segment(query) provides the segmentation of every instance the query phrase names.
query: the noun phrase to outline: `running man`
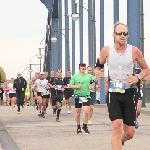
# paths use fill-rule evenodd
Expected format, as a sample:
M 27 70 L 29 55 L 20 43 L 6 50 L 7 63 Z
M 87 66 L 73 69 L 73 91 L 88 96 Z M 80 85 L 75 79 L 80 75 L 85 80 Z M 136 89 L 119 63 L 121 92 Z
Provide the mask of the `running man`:
M 91 124 L 91 120 L 93 112 L 93 108 L 96 98 L 96 88 L 94 80 L 95 82 L 95 76 L 93 76 L 92 74 L 93 72 L 93 68 L 90 66 L 88 66 L 87 69 L 87 73 L 90 74 L 91 74 L 93 78 L 93 83 L 89 85 L 91 86 L 89 87 L 90 89 L 90 98 L 91 96 L 90 103 L 90 109 L 88 119 L 88 124 Z
M 145 83 L 146 79 L 145 77 L 143 80 L 139 80 L 136 85 L 137 85 L 136 99 L 137 103 L 137 109 L 136 118 L 135 127 L 136 129 L 139 127 L 138 120 L 139 115 L 140 116 L 142 101 L 142 94 L 143 84 Z M 135 68 L 135 75 L 138 75 L 141 71 L 141 69 L 139 68 Z
M 44 72 L 41 72 L 40 74 L 40 78 L 36 80 L 34 86 L 35 86 L 34 89 L 35 87 L 35 92 L 37 92 L 38 100 L 38 104 L 39 102 L 38 107 L 39 112 L 38 115 L 40 117 L 45 118 L 44 112 L 46 108 L 46 102 L 47 92 L 46 94 L 47 90 L 46 90 L 48 87 L 48 80 L 46 80 L 44 74 L 45 76 Z
M 67 87 L 69 86 L 67 86 L 70 82 L 71 76 L 71 72 L 69 69 L 67 72 L 67 77 L 64 77 L 63 81 L 64 83 L 64 95 L 66 103 L 67 106 L 68 104 L 68 113 L 71 114 L 72 99 L 72 96 L 74 93 L 73 89 Z
M 52 93 L 52 100 L 53 114 L 55 114 L 57 110 L 57 114 L 56 121 L 59 122 L 60 122 L 60 114 L 62 105 L 63 95 L 64 90 L 63 85 L 64 85 L 62 77 L 62 71 L 61 69 L 57 69 L 57 77 L 55 78 L 56 77 L 51 78 L 50 84 L 51 84 L 50 88 L 52 88 L 51 93 L 52 91 L 51 95 Z
M 17 73 L 17 77 L 14 81 L 14 83 L 13 87 L 16 91 L 17 102 L 18 110 L 18 114 L 20 114 L 20 106 L 22 106 L 23 108 L 24 102 L 24 98 L 25 94 L 24 94 L 27 84 L 26 80 L 21 76 L 23 74 L 20 72 Z
M 124 23 L 117 22 L 114 26 L 114 31 L 113 35 L 115 39 L 115 41 L 114 45 L 110 46 L 106 46 L 101 50 L 100 57 L 99 61 L 96 64 L 95 74 L 97 79 L 100 79 L 102 76 L 102 72 L 101 70 L 106 62 L 107 60 L 108 62 L 109 78 L 110 78 L 109 85 L 109 91 L 107 97 L 107 101 L 109 116 L 112 126 L 112 149 L 115 150 L 122 150 L 122 145 L 123 145 L 125 141 L 132 139 L 135 133 L 136 108 L 135 95 L 137 88 L 135 84 L 140 80 L 144 79 L 148 74 L 149 70 L 148 66 L 141 52 L 137 47 L 127 44 L 127 40 L 129 36 L 128 29 L 127 25 L 123 24 Z M 136 60 L 142 70 L 138 76 L 133 75 L 133 67 Z
M 8 83 L 9 93 L 9 101 L 11 105 L 10 106 L 12 107 L 11 110 L 14 110 L 15 106 L 16 98 L 16 91 L 13 86 L 14 82 L 14 78 L 11 78 L 9 85 Z
M 0 106 L 4 105 L 3 104 L 3 95 L 4 91 L 2 87 L 0 87 Z
M 71 77 L 69 88 L 73 88 L 74 89 L 75 101 L 75 107 L 76 111 L 75 118 L 77 125 L 77 134 L 81 134 L 82 133 L 80 125 L 80 116 L 82 105 L 83 107 L 83 113 L 84 111 L 83 118 L 83 125 L 82 129 L 85 133 L 86 134 L 90 134 L 90 133 L 87 126 L 88 121 L 88 117 L 90 108 L 90 87 L 89 89 L 91 83 L 93 83 L 93 78 L 91 74 L 85 73 L 86 68 L 86 64 L 84 63 L 80 63 L 79 66 L 79 73 L 72 76 L 72 79 Z

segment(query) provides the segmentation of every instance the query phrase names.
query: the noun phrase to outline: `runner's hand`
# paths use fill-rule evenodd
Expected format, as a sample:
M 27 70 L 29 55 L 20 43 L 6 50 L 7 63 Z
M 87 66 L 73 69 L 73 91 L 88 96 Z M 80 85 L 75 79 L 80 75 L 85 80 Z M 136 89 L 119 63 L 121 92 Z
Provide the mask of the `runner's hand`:
M 55 85 L 52 85 L 52 88 L 55 88 Z
M 125 82 L 131 85 L 134 84 L 136 84 L 139 80 L 137 76 L 130 75 L 126 75 L 128 76 L 126 77 Z
M 78 83 L 77 88 L 81 88 L 82 86 L 83 85 L 79 84 Z

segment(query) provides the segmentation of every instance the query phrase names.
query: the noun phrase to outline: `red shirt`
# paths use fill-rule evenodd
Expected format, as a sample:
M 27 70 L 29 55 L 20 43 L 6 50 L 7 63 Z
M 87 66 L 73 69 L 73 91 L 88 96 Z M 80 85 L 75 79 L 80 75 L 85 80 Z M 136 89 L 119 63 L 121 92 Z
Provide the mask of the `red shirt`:
M 9 93 L 8 85 L 9 84 L 6 84 L 4 89 L 8 89 L 8 90 L 5 90 L 5 94 L 8 94 Z

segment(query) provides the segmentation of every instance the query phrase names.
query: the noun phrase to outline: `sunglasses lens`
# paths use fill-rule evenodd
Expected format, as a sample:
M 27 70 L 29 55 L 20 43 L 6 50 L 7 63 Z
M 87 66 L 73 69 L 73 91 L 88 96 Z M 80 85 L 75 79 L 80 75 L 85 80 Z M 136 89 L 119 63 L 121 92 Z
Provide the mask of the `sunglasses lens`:
M 125 36 L 129 35 L 128 34 L 128 32 L 116 32 L 116 36 L 117 35 L 121 36 L 123 34 Z
M 116 32 L 116 36 L 117 35 L 121 36 L 122 34 L 122 32 Z
M 126 36 L 128 35 L 128 32 L 123 32 L 123 35 Z

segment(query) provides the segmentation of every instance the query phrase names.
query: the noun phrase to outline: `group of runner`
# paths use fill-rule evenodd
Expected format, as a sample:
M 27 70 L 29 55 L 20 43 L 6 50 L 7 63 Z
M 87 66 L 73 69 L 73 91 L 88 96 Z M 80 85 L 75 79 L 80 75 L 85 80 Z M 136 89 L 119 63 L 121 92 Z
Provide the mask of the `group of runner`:
M 96 94 L 96 90 L 100 89 L 100 80 L 104 77 L 103 68 L 107 61 L 109 74 L 108 75 L 108 85 L 107 102 L 109 117 L 111 121 L 112 127 L 112 150 L 121 150 L 123 146 L 125 141 L 132 139 L 135 133 L 135 130 L 138 126 L 137 119 L 140 114 L 141 104 L 142 86 L 145 81 L 145 79 L 149 72 L 149 68 L 141 52 L 138 48 L 131 45 L 127 44 L 127 40 L 129 36 L 128 29 L 127 25 L 117 22 L 114 26 L 114 31 L 113 36 L 115 39 L 114 45 L 110 46 L 106 46 L 101 50 L 100 57 L 97 61 L 94 68 L 90 66 L 87 67 L 85 63 L 79 63 L 79 73 L 75 74 L 71 77 L 71 72 L 69 69 L 66 77 L 62 78 L 62 70 L 58 68 L 55 77 L 54 75 L 54 71 L 51 71 L 51 75 L 52 76 L 48 77 L 48 72 L 44 72 L 36 73 L 29 83 L 32 88 L 34 100 L 38 110 L 39 111 L 38 116 L 44 118 L 48 106 L 49 98 L 53 109 L 53 114 L 56 114 L 56 121 L 60 123 L 60 116 L 62 104 L 63 96 L 65 97 L 66 102 L 68 105 L 68 113 L 71 113 L 71 108 L 72 100 L 73 96 L 75 100 L 75 118 L 77 126 L 77 134 L 81 134 L 83 131 L 86 134 L 90 134 L 87 124 L 89 123 L 93 113 L 93 106 Z M 22 79 L 18 73 L 18 78 L 14 80 L 14 85 L 13 83 L 13 78 L 9 84 L 8 89 L 3 90 L 9 90 L 9 95 L 11 99 L 13 106 L 15 102 L 15 91 L 16 93 L 18 109 L 18 113 L 20 113 L 20 105 L 23 105 L 22 100 L 24 97 L 25 90 L 27 86 L 23 78 Z M 80 121 L 80 117 L 81 111 L 83 114 L 83 126 L 81 127 Z M 140 67 L 139 73 L 134 67 L 137 62 Z M 93 77 L 92 73 L 94 69 L 94 75 Z

